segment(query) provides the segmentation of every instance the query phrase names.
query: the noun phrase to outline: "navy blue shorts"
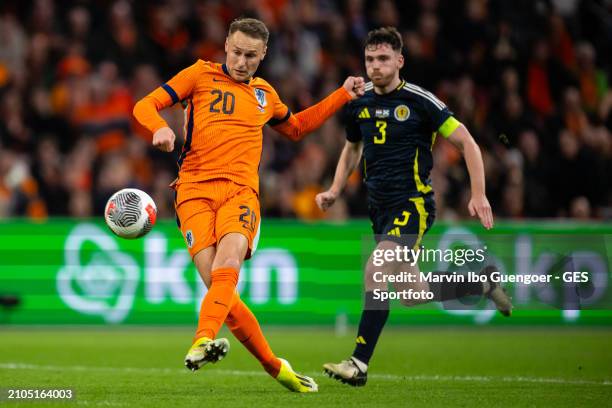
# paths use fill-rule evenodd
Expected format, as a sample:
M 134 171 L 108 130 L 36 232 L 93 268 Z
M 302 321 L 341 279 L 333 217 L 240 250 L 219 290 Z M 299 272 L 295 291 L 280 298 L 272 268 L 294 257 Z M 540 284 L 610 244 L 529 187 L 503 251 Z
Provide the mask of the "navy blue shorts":
M 419 245 L 423 236 L 433 224 L 435 217 L 435 203 L 433 197 L 433 193 L 422 197 L 416 197 L 408 199 L 405 204 L 391 208 L 369 205 L 369 214 L 372 224 L 372 228 L 377 242 L 388 240 L 413 248 Z

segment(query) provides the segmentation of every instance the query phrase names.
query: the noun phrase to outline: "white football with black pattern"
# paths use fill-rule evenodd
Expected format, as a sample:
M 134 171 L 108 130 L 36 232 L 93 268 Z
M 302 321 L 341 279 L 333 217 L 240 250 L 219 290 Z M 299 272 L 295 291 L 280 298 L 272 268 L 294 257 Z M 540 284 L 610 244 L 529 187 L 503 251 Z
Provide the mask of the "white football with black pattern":
M 126 188 L 117 192 L 110 197 L 105 207 L 105 219 L 106 223 L 113 233 L 120 237 L 128 239 L 132 239 L 141 237 L 147 234 L 152 228 L 156 221 L 157 215 L 157 208 L 152 198 L 146 192 L 133 188 Z

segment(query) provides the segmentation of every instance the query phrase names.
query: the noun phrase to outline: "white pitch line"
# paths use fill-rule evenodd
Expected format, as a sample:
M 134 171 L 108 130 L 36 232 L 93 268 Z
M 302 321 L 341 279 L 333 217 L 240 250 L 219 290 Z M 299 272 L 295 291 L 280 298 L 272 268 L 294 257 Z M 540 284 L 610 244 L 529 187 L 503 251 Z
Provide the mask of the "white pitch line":
M 386 381 L 451 381 L 474 382 L 490 382 L 497 381 L 515 383 L 563 384 L 572 385 L 585 385 L 612 386 L 612 380 L 601 380 L 603 381 L 590 380 L 555 378 L 519 376 L 478 376 L 472 375 L 460 376 L 438 375 L 409 375 L 377 374 L 369 374 L 369 378 Z M 155 368 L 121 367 L 88 366 L 78 365 L 66 366 L 40 365 L 20 363 L 5 362 L 0 364 L 0 369 L 27 370 L 64 371 L 86 371 L 135 373 L 158 374 L 190 374 L 189 370 L 174 368 Z M 214 369 L 215 375 L 256 376 L 268 376 L 265 372 L 261 371 L 239 370 Z M 317 372 L 318 373 L 304 373 L 311 376 L 325 375 Z
M 612 386 L 612 380 L 605 380 L 601 381 L 573 379 L 538 377 L 515 376 L 455 376 L 433 375 L 420 375 L 404 376 L 388 374 L 373 374 L 368 377 L 377 379 L 417 381 L 454 381 L 477 382 L 490 382 L 494 381 L 509 382 L 540 383 L 560 384 L 583 385 L 591 385 Z

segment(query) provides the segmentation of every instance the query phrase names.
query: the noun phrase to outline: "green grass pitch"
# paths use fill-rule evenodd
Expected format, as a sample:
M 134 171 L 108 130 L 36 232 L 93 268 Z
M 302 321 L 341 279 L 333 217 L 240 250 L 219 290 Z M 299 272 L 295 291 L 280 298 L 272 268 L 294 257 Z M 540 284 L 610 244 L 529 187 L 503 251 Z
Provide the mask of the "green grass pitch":
M 425 328 L 390 328 L 384 332 L 371 365 L 368 383 L 364 388 L 352 388 L 332 380 L 322 374 L 321 363 L 346 358 L 352 349 L 353 333 L 338 337 L 329 329 L 291 328 L 267 328 L 266 334 L 277 355 L 288 359 L 296 369 L 314 377 L 321 387 L 318 394 L 294 394 L 287 391 L 266 375 L 257 362 L 229 335 L 232 347 L 226 359 L 192 374 L 181 365 L 190 341 L 193 329 L 183 327 L 109 328 L 27 328 L 1 327 L 0 332 L 0 388 L 6 398 L 6 388 L 74 388 L 77 399 L 69 402 L 39 402 L 36 406 L 149 407 L 312 407 L 342 406 L 471 407 L 546 407 L 607 406 L 612 398 L 612 330 L 604 328 L 459 328 L 455 327 Z M 36 405 L 31 402 L 8 403 L 5 398 L 0 405 L 22 407 Z

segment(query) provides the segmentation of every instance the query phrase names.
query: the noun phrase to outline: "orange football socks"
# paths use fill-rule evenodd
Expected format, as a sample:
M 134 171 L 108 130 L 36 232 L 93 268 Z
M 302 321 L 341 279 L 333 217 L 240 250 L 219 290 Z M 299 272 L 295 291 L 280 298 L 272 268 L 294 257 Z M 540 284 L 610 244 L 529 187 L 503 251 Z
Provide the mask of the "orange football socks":
M 229 314 L 238 280 L 238 270 L 231 268 L 219 268 L 211 271 L 211 285 L 202 303 L 200 311 L 198 325 L 194 341 L 203 337 L 214 339 Z
M 257 320 L 252 312 L 240 298 L 238 294 L 234 293 L 233 305 L 225 322 L 234 335 L 249 351 L 254 356 L 258 359 L 266 371 L 274 378 L 278 375 L 281 367 L 281 362 L 274 354 L 265 338 Z
M 236 338 L 248 349 L 250 353 L 258 359 L 264 368 L 271 376 L 276 377 L 280 370 L 281 362 L 273 353 L 262 332 L 257 319 L 235 291 L 238 279 L 238 271 L 233 268 L 219 268 L 211 272 L 211 285 L 202 303 L 197 329 L 194 341 L 202 337 L 215 338 L 224 321 Z

